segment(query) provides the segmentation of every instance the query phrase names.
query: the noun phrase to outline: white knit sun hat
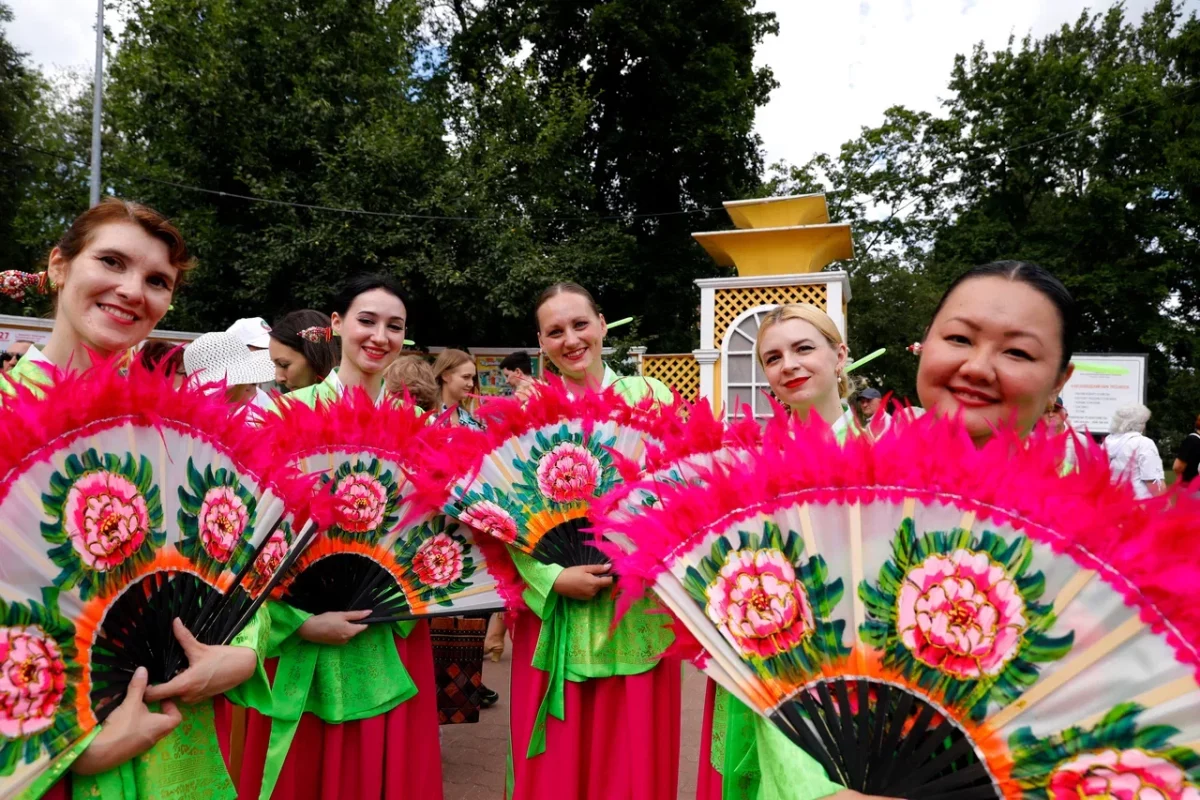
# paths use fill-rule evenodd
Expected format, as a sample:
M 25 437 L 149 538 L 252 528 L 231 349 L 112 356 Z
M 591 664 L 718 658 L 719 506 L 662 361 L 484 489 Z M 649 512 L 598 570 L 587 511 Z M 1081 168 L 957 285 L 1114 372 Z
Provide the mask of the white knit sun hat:
M 204 384 L 224 381 L 227 386 L 268 383 L 274 379 L 275 369 L 268 350 L 250 352 L 237 336 L 227 332 L 213 332 L 204 334 L 184 347 L 183 357 L 184 367 L 189 379 L 198 384 Z

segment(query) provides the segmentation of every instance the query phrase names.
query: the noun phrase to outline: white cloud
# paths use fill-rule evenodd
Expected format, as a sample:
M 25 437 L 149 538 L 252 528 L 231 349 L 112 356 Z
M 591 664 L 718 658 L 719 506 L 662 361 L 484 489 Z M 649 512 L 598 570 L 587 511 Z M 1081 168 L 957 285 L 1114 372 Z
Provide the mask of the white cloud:
M 49 73 L 74 70 L 90 73 L 94 66 L 95 52 L 95 23 L 97 4 L 95 0 L 5 0 L 14 13 L 14 19 L 7 31 L 8 38 L 17 48 L 29 54 L 33 62 Z M 122 26 L 114 11 L 106 10 L 105 21 L 110 30 L 118 34 Z
M 1085 8 L 1103 10 L 1114 4 L 1111 0 L 807 0 L 758 0 L 757 10 L 775 12 L 781 28 L 778 37 L 769 37 L 758 50 L 756 62 L 771 66 L 780 85 L 765 108 L 759 111 L 756 127 L 764 140 L 768 163 L 781 159 L 802 164 L 818 152 L 835 152 L 842 143 L 857 136 L 861 127 L 880 123 L 884 109 L 896 104 L 934 112 L 949 93 L 947 86 L 955 54 L 967 53 L 981 40 L 989 50 L 1002 49 L 1010 36 L 1044 35 L 1066 23 L 1073 23 Z M 1140 16 L 1154 0 L 1126 0 L 1127 16 Z
M 1043 35 L 1063 24 L 1074 22 L 1085 8 L 1108 9 L 1115 0 L 758 0 L 758 10 L 776 12 L 781 28 L 779 36 L 768 38 L 758 50 L 757 63 L 771 65 L 780 84 L 766 108 L 760 110 L 756 127 L 763 137 L 769 163 L 779 159 L 802 164 L 816 152 L 832 152 L 857 134 L 862 126 L 878 124 L 886 107 L 899 104 L 920 110 L 937 111 L 940 99 L 948 94 L 947 83 L 955 54 L 968 52 L 982 39 L 990 50 L 1004 47 L 1009 36 Z M 16 17 L 7 34 L 18 48 L 30 53 L 33 61 L 49 71 L 75 69 L 90 72 L 94 57 L 95 0 L 7 0 Z M 1127 14 L 1139 16 L 1154 0 L 1126 0 Z M 109 27 L 119 32 L 120 22 L 111 11 L 105 16 Z

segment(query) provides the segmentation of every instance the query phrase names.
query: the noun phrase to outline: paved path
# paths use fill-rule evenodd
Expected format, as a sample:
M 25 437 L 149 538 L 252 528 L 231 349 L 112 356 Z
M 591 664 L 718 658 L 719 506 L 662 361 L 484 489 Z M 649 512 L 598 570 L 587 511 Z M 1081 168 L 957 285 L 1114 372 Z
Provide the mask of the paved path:
M 508 710 L 509 656 L 508 652 L 500 663 L 485 662 L 484 683 L 500 692 L 501 700 L 495 707 L 481 711 L 480 723 L 472 724 L 441 726 L 445 800 L 499 800 L 503 797 L 508 729 Z M 683 686 L 683 715 L 681 748 L 679 800 L 694 800 L 695 784 L 704 699 L 705 681 L 701 674 L 687 666 Z

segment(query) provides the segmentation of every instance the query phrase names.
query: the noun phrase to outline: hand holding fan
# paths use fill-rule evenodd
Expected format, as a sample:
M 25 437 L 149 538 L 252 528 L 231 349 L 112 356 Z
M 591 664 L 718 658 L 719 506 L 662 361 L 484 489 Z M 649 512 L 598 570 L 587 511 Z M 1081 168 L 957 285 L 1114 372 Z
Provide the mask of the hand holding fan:
M 445 429 L 429 428 L 412 407 L 389 404 L 377 406 L 362 392 L 349 392 L 341 401 L 312 409 L 300 404 L 286 404 L 279 417 L 267 421 L 264 428 L 279 455 L 304 474 L 319 476 L 329 527 L 311 541 L 286 569 L 277 594 L 291 605 L 314 614 L 335 611 L 371 610 L 366 624 L 432 616 L 484 612 L 502 607 L 494 581 L 470 531 L 422 501 L 411 475 L 424 451 L 451 446 L 452 436 Z
M 6 794 L 27 787 L 60 754 L 87 735 L 121 702 L 136 667 L 147 667 L 151 683 L 166 683 L 188 665 L 171 626 L 177 617 L 202 644 L 228 644 L 264 597 L 249 576 L 289 509 L 301 512 L 308 485 L 263 457 L 244 421 L 224 404 L 199 391 L 174 389 L 169 379 L 135 364 L 122 376 L 108 363 L 80 374 L 63 376 L 40 397 L 18 387 L 0 410 L 0 770 Z
M 705 485 L 673 487 L 635 523 L 612 521 L 618 532 L 635 540 L 638 558 L 617 558 L 618 569 L 638 570 L 708 650 L 707 672 L 823 764 L 831 779 L 868 794 L 936 800 L 983 798 L 1112 798 L 1200 799 L 1200 615 L 1185 588 L 1195 584 L 1200 547 L 1191 532 L 1200 524 L 1200 503 L 1182 496 L 1171 510 L 1136 503 L 1126 487 L 1111 486 L 1105 459 L 1094 447 L 1081 452 L 1075 473 L 1059 475 L 1064 439 L 1036 437 L 1024 442 L 1002 434 L 978 451 L 963 431 L 945 420 L 903 421 L 875 445 L 858 438 L 839 448 L 827 429 L 801 426 L 753 459 L 713 474 Z
M 566 567 L 607 564 L 608 560 L 593 544 L 586 517 L 593 504 L 628 477 L 633 479 L 644 464 L 648 447 L 663 424 L 661 414 L 648 408 L 632 408 L 612 392 L 570 395 L 560 381 L 541 386 L 529 401 L 507 399 L 490 402 L 484 409 L 488 422 L 488 448 L 476 472 L 457 481 L 444 511 L 460 521 L 544 562 Z

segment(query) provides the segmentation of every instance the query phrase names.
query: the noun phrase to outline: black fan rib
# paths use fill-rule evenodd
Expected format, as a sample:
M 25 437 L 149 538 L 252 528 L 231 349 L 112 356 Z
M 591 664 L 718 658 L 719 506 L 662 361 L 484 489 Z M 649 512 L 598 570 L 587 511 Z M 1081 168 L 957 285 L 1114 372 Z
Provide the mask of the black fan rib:
M 396 579 L 386 569 L 365 555 L 347 552 L 333 554 L 317 560 L 302 571 L 291 583 L 284 596 L 286 602 L 313 615 L 334 611 L 352 611 L 371 610 L 371 615 L 363 623 L 370 623 L 397 617 L 408 610 L 408 604 Z
M 559 565 L 565 567 L 592 565 L 606 565 L 611 562 L 594 544 L 594 534 L 586 530 L 590 523 L 585 516 L 558 524 L 544 534 L 534 548 L 533 556 L 543 563 Z
M 850 678 L 816 682 L 783 705 L 770 719 L 793 741 L 822 764 L 830 778 L 852 790 L 879 796 L 928 800 L 992 800 L 1000 797 L 985 764 L 980 761 L 971 741 L 954 721 L 940 717 L 939 709 L 923 697 L 899 687 L 876 681 Z

